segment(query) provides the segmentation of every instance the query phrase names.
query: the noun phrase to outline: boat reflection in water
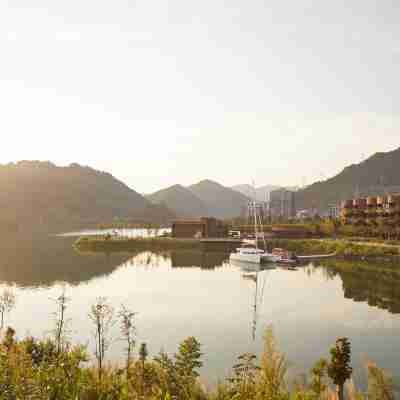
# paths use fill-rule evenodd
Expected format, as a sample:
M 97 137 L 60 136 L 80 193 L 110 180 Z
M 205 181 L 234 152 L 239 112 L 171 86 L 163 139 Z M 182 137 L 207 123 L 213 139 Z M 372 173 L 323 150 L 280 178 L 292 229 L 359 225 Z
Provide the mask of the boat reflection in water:
M 257 333 L 257 325 L 260 313 L 262 313 L 262 308 L 264 304 L 264 297 L 265 289 L 267 282 L 267 268 L 264 273 L 261 269 L 252 273 L 250 270 L 246 270 L 247 272 L 242 274 L 242 278 L 250 281 L 254 282 L 255 286 L 254 292 L 253 311 L 252 323 L 251 332 L 251 337 L 253 341 L 256 341 Z M 271 267 L 270 269 L 275 269 L 275 267 Z M 254 263 L 253 266 L 254 269 Z
M 265 270 L 272 270 L 277 268 L 277 264 L 273 263 L 264 263 L 260 264 L 249 262 L 234 259 L 230 258 L 229 261 L 230 265 L 237 267 L 244 271 L 259 272 Z

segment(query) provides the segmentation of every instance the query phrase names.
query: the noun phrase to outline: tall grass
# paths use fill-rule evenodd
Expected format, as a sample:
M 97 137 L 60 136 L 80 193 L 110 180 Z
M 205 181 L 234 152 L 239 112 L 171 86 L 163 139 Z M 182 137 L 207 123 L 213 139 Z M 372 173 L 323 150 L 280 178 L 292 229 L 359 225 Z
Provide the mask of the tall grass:
M 39 341 L 33 338 L 18 340 L 10 327 L 2 336 L 0 346 L 0 400 L 7 400 L 140 400 L 276 400 L 338 400 L 337 392 L 328 377 L 330 360 L 320 360 L 301 383 L 295 384 L 289 381 L 287 374 L 289 364 L 284 354 L 279 351 L 270 328 L 265 335 L 264 349 L 259 358 L 252 354 L 245 354 L 239 357 L 238 363 L 233 367 L 231 376 L 213 390 L 207 390 L 199 379 L 199 370 L 202 365 L 202 356 L 200 343 L 194 338 L 189 338 L 182 342 L 174 356 L 162 352 L 152 360 L 147 359 L 147 352 L 142 345 L 138 354 L 133 354 L 127 368 L 109 364 L 103 366 L 101 375 L 98 368 L 87 363 L 89 356 L 87 350 L 83 347 L 69 344 L 58 351 L 56 342 L 51 339 Z M 346 391 L 348 400 L 395 400 L 392 380 L 386 372 L 370 362 L 367 364 L 368 376 L 368 392 L 363 393 L 357 389 L 351 380 L 347 382 Z

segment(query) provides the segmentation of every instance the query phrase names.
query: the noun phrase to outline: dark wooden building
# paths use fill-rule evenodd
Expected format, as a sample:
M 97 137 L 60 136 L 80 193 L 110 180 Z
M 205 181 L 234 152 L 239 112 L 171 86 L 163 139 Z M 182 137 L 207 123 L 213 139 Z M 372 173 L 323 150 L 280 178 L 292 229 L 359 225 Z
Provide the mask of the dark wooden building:
M 203 217 L 199 219 L 193 219 L 177 220 L 173 222 L 172 227 L 172 236 L 176 238 L 214 238 L 223 237 L 227 235 L 227 229 L 223 222 L 214 218 Z

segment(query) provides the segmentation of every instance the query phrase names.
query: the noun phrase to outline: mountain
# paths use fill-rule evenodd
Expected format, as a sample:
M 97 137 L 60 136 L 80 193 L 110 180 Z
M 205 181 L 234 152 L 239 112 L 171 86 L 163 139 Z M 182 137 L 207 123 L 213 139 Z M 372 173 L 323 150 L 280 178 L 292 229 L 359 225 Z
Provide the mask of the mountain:
M 187 188 L 204 203 L 208 205 L 209 214 L 218 218 L 232 218 L 241 215 L 243 208 L 247 206 L 249 199 L 248 197 L 232 189 L 210 180 L 204 180 Z
M 73 164 L 67 167 L 59 167 L 49 162 L 29 161 L 22 161 L 14 164 L 0 165 L 0 226 L 12 228 L 17 226 L 24 229 L 39 228 L 44 230 L 57 231 L 70 228 L 88 227 L 98 223 L 108 223 L 117 219 L 135 222 L 164 222 L 173 217 L 173 213 L 164 207 L 154 205 L 138 193 L 131 189 L 108 173 L 97 171 L 91 168 Z
M 149 195 L 146 197 L 154 204 L 159 204 L 164 205 L 181 217 L 197 217 L 206 216 L 209 214 L 208 205 L 206 204 L 200 199 L 190 190 L 181 185 L 177 184 Z
M 298 192 L 296 199 L 296 205 L 297 209 L 316 207 L 319 211 L 325 211 L 329 204 L 337 203 L 342 200 L 351 199 L 357 194 L 362 196 L 382 194 L 388 192 L 400 192 L 400 148 L 393 151 L 384 153 L 383 152 L 377 153 L 359 164 L 354 164 L 347 167 L 340 173 L 334 177 L 325 181 L 317 182 Z
M 260 187 L 254 189 L 254 187 L 248 184 L 239 184 L 241 185 L 236 185 L 230 188 L 236 191 L 241 193 L 247 197 L 252 198 L 254 198 L 254 191 L 256 194 L 256 200 L 259 201 L 267 201 L 269 196 L 269 193 L 274 190 L 276 190 L 280 188 L 280 186 L 268 185 Z

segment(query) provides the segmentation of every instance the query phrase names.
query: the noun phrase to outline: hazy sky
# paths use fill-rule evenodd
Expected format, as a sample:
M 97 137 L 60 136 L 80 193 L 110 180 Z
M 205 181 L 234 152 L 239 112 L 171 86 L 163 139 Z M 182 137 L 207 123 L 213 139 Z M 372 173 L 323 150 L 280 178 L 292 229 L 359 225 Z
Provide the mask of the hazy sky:
M 269 0 L 169 0 L 0 0 L 0 163 L 24 159 L 50 160 L 61 165 L 76 162 L 110 172 L 138 191 L 149 192 L 174 183 L 189 184 L 204 178 L 215 179 L 226 185 L 243 183 L 295 185 L 331 176 L 350 163 L 358 162 L 377 151 L 385 151 L 400 147 L 400 2 L 393 0 Z

